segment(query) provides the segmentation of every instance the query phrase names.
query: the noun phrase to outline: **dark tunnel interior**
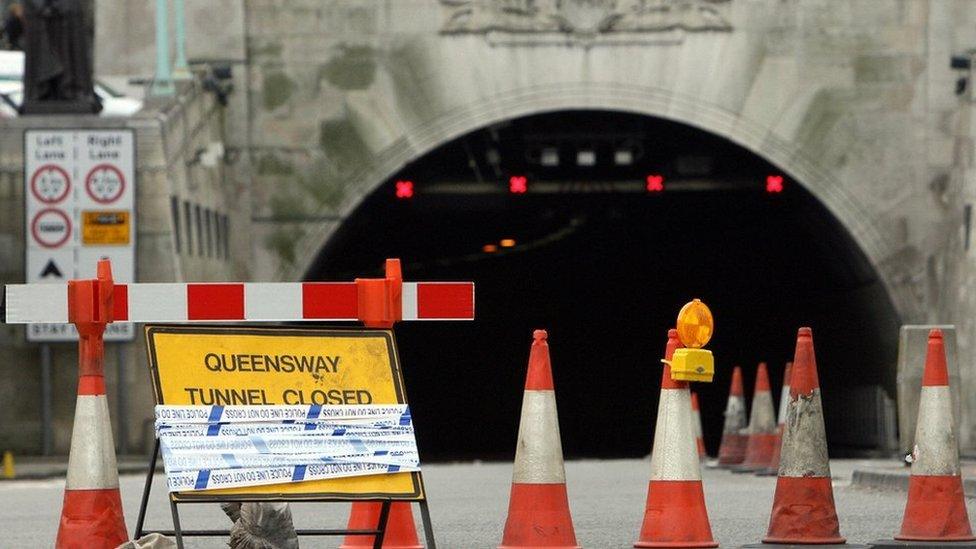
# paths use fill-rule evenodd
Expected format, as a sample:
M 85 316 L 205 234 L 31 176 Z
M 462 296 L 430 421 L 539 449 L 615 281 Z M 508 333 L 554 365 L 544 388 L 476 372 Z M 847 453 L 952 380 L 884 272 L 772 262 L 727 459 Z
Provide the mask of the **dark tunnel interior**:
M 898 316 L 876 272 L 839 222 L 796 180 L 756 155 L 720 137 L 675 122 L 627 113 L 600 111 L 562 111 L 516 119 L 478 130 L 446 144 L 407 166 L 368 197 L 325 246 L 306 279 L 339 280 L 381 273 L 384 257 L 402 257 L 405 280 L 475 280 L 477 320 L 470 322 L 403 322 L 396 329 L 400 356 L 424 460 L 510 459 L 513 454 L 532 329 L 546 328 L 549 336 L 564 452 L 567 457 L 627 457 L 648 455 L 652 442 L 666 332 L 683 303 L 698 296 L 712 308 L 716 325 L 710 348 L 716 356 L 715 382 L 693 384 L 700 396 L 706 444 L 712 455 L 717 451 L 733 364 L 743 366 L 749 401 L 758 361 L 769 363 L 776 401 L 786 360 L 791 360 L 798 326 L 813 327 L 831 452 L 835 455 L 856 453 L 878 445 L 878 394 L 894 395 Z

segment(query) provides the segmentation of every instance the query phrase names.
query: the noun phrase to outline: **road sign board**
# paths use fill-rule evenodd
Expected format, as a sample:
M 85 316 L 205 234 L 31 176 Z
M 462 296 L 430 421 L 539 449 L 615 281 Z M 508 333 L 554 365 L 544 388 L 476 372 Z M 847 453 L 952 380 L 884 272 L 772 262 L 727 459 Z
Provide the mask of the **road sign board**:
M 404 386 L 392 332 L 385 330 L 357 330 L 170 326 L 146 326 L 147 349 L 157 405 L 361 405 L 406 404 Z M 386 498 L 418 501 L 424 497 L 420 472 L 396 473 L 172 494 L 177 499 L 211 498 L 218 495 L 224 499 L 252 499 L 264 497 L 290 498 L 307 500 L 311 498 L 367 499 Z
M 93 278 L 97 260 L 103 257 L 111 258 L 115 280 L 121 283 L 133 283 L 135 271 L 135 139 L 131 129 L 78 130 L 32 130 L 25 131 L 24 143 L 25 165 L 25 194 L 26 283 L 65 283 L 68 279 Z M 73 325 L 34 324 L 27 329 L 28 341 L 76 341 L 78 336 Z M 135 337 L 131 323 L 113 323 L 105 331 L 105 341 L 128 341 Z

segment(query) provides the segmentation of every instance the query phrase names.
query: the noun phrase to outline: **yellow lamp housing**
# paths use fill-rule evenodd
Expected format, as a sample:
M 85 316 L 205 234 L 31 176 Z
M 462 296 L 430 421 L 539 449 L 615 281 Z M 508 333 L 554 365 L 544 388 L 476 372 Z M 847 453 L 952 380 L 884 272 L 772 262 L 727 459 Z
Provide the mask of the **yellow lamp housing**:
M 680 348 L 675 350 L 670 363 L 671 376 L 673 380 L 680 381 L 711 382 L 714 374 L 714 358 L 710 350 L 696 348 Z

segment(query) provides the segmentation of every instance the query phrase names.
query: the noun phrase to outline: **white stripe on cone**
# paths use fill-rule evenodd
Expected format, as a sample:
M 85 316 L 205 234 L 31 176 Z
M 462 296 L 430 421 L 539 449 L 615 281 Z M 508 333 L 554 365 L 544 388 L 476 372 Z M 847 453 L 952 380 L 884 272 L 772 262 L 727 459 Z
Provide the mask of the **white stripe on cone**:
M 781 459 L 779 473 L 779 477 L 830 477 L 829 465 L 820 389 L 816 387 L 810 395 L 799 395 L 788 403 L 787 425 L 784 431 L 781 450 Z M 804 428 L 798 428 L 801 423 Z
M 700 410 L 692 410 L 693 418 L 693 428 L 696 439 L 703 439 L 703 432 L 700 414 Z
M 774 433 L 777 427 L 776 418 L 772 415 L 773 405 L 770 391 L 762 391 L 755 394 L 753 402 L 753 412 L 750 418 L 748 429 L 748 433 L 753 434 Z
M 116 460 L 106 395 L 79 395 L 77 399 L 66 480 L 66 490 L 79 490 L 117 488 L 119 484 Z
M 785 423 L 789 400 L 790 400 L 790 389 L 789 380 L 784 380 L 784 382 L 781 391 L 781 396 L 777 419 L 777 424 L 782 425 Z
M 737 395 L 730 395 L 727 404 L 724 414 L 723 434 L 740 434 L 740 432 L 746 425 L 746 409 L 744 397 Z
M 565 483 L 565 473 L 554 390 L 525 390 L 523 400 L 513 476 L 513 483 L 541 484 L 546 483 Z
M 950 388 L 946 386 L 922 386 L 915 439 L 916 445 L 913 454 L 914 459 L 911 470 L 912 475 L 947 476 L 960 476 L 960 469 L 957 446 L 955 438 L 951 408 Z
M 701 478 L 697 444 L 692 423 L 691 402 L 689 389 L 662 389 L 660 399 L 652 452 L 650 481 L 663 480 L 668 481 L 681 480 L 700 480 Z

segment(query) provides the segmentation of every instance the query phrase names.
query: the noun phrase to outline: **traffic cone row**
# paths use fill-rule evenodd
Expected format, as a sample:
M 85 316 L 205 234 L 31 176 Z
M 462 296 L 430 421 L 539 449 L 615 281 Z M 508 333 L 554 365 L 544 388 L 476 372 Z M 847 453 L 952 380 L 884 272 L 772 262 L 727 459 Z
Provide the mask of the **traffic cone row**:
M 734 370 L 719 462 L 724 464 L 741 463 L 739 469 L 777 469 L 778 475 L 767 534 L 756 547 L 811 545 L 852 547 L 841 534 L 833 495 L 818 374 L 811 329 L 799 328 L 793 365 L 787 365 L 778 427 L 772 423 L 772 401 L 765 363 L 758 367 L 754 405 L 747 436 L 736 425 L 745 417 L 741 369 Z M 508 513 L 500 549 L 534 548 L 579 549 L 569 506 L 554 389 L 546 331 L 534 331 L 522 407 Z M 672 380 L 669 363 L 680 342 L 675 329 L 668 333 L 644 518 L 634 547 L 718 547 L 710 527 L 701 478 L 699 457 L 704 455 L 697 398 L 690 390 L 688 382 Z M 976 547 L 965 504 L 951 406 L 942 332 L 932 329 L 929 339 L 908 497 L 901 530 L 894 540 L 874 542 L 873 547 L 915 547 L 933 543 L 937 546 Z M 109 547 L 126 540 L 102 375 L 82 375 L 61 524 L 56 547 Z M 390 515 L 390 534 L 382 547 L 420 549 L 409 507 L 403 506 L 408 514 Z M 362 507 L 349 520 L 368 528 L 376 522 L 372 508 Z M 82 329 L 82 362 L 101 353 L 85 346 L 100 343 L 100 338 L 87 339 Z M 367 536 L 349 536 L 343 547 L 360 547 Z

